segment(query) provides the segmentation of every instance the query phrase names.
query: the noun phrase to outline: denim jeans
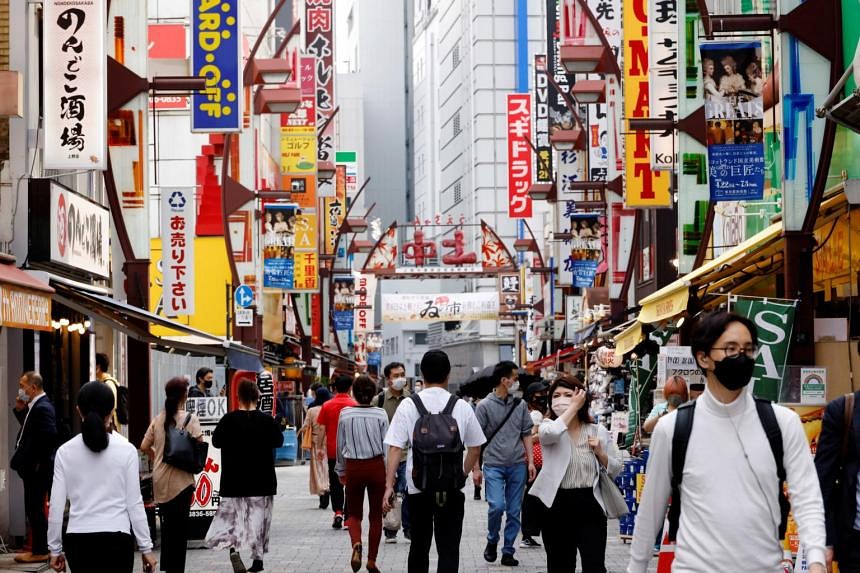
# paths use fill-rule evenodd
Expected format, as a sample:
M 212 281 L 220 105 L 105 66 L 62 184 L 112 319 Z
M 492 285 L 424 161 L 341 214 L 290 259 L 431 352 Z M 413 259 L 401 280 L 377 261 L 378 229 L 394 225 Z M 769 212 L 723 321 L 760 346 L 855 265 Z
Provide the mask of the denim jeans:
M 495 544 L 499 542 L 502 517 L 503 513 L 506 514 L 502 554 L 514 555 L 515 551 L 514 545 L 521 526 L 520 517 L 525 487 L 527 480 L 527 467 L 525 463 L 519 463 L 511 466 L 493 466 L 485 465 L 483 470 L 487 501 L 489 506 L 488 511 L 488 532 L 487 539 L 489 543 Z
M 401 506 L 401 527 L 406 535 L 410 530 L 408 503 L 408 486 L 406 478 L 406 461 L 402 461 L 398 467 L 394 489 L 395 493 L 402 493 Z M 397 530 L 391 530 L 385 529 L 385 537 L 390 538 L 396 537 Z

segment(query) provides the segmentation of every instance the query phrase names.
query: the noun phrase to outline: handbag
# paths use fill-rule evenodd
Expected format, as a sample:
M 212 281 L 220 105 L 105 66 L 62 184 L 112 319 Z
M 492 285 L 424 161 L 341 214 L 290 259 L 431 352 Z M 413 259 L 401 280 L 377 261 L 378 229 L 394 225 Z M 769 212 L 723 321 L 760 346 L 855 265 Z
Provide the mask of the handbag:
M 303 431 L 302 436 L 301 449 L 306 450 L 311 450 L 313 446 L 313 435 L 312 430 L 310 426 L 306 426 Z
M 192 437 L 185 429 L 191 418 L 192 414 L 189 412 L 181 428 L 174 426 L 169 427 L 165 435 L 165 443 L 163 457 L 164 462 L 181 470 L 194 474 L 201 473 L 207 462 L 209 444 Z
M 628 514 L 630 511 L 624 496 L 612 478 L 610 477 L 605 469 L 601 467 L 599 478 L 599 485 L 606 517 L 616 519 Z
M 401 500 L 399 495 L 394 495 L 394 503 L 392 509 L 386 513 L 383 518 L 383 529 L 390 531 L 396 531 L 400 529 L 401 525 Z

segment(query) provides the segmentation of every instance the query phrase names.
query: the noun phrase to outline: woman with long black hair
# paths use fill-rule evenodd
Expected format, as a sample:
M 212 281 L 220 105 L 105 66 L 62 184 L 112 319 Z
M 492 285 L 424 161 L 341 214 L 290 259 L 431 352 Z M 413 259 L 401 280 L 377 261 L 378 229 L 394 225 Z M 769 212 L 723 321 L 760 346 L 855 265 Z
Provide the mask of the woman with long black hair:
M 115 400 L 110 387 L 98 382 L 89 382 L 82 387 L 77 397 L 77 411 L 82 419 L 82 432 L 60 447 L 56 454 L 49 516 L 48 543 L 51 555 L 51 567 L 56 571 L 66 571 L 66 561 L 75 572 L 100 573 L 131 573 L 133 569 L 135 538 L 142 555 L 144 571 L 152 571 L 156 563 L 139 485 L 139 462 L 136 448 L 121 435 L 111 430 Z M 66 538 L 61 535 L 67 498 L 71 502 Z M 109 484 L 109 487 L 94 487 L 93 484 Z
M 184 429 L 193 437 L 202 441 L 202 432 L 197 415 L 187 413 L 184 409 L 187 398 L 188 385 L 185 377 L 173 377 L 165 385 L 166 400 L 164 410 L 152 420 L 140 448 L 154 460 L 153 478 L 154 496 L 161 518 L 161 570 L 170 573 L 183 573 L 185 568 L 189 511 L 194 488 L 194 476 L 190 473 L 166 463 L 163 458 L 166 437 L 168 429 L 173 426 Z

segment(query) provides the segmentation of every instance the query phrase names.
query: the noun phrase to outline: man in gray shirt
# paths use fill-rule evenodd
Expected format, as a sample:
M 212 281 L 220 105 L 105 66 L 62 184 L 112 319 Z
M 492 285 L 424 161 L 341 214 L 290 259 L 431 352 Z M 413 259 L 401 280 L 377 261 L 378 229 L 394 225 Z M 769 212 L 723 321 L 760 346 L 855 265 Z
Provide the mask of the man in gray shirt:
M 519 563 L 514 557 L 515 550 L 514 545 L 520 529 L 520 515 L 526 482 L 534 480 L 536 472 L 533 460 L 532 431 L 533 424 L 525 403 L 512 395 L 519 388 L 517 364 L 504 360 L 495 366 L 493 374 L 494 390 L 477 405 L 476 412 L 477 418 L 487 439 L 481 461 L 488 505 L 488 541 L 484 554 L 485 561 L 492 562 L 496 560 L 503 512 L 506 516 L 501 564 L 514 567 Z M 476 468 L 474 474 L 476 484 L 481 478 L 481 469 Z

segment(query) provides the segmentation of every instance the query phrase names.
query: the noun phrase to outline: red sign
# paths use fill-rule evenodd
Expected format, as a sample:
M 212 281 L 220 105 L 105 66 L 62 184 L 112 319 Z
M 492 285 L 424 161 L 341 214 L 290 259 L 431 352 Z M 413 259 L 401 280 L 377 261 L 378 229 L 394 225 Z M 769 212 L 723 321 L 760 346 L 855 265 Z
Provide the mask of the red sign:
M 311 320 L 312 340 L 312 344 L 319 345 L 322 341 L 322 309 L 321 298 L 319 294 L 311 294 Z
M 531 114 L 531 94 L 507 94 L 507 132 L 508 154 L 508 178 L 509 198 L 508 217 L 513 218 L 527 218 L 532 216 L 532 206 L 528 191 L 532 181 L 532 152 L 530 144 L 532 135 Z
M 288 114 L 281 114 L 281 127 L 294 126 L 315 126 L 317 109 L 316 104 L 316 58 L 312 56 L 302 56 L 299 60 L 299 71 L 298 82 L 300 87 L 302 98 L 302 102 L 296 111 Z
M 150 105 L 151 109 L 162 110 L 185 110 L 189 109 L 190 99 L 188 96 L 155 96 L 150 98 Z
M 187 59 L 186 46 L 186 33 L 184 24 L 150 24 L 148 27 L 148 50 L 147 55 L 149 59 Z

